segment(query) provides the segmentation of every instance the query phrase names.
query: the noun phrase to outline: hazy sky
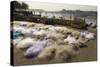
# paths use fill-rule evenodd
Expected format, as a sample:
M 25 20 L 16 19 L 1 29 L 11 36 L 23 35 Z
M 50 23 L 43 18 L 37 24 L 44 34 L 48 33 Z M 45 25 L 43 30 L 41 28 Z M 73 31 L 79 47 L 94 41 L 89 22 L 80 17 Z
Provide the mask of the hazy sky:
M 97 7 L 96 6 L 92 6 L 82 5 L 78 5 L 66 4 L 52 3 L 40 2 L 36 2 L 32 1 L 34 2 L 30 1 L 25 1 L 27 2 L 24 2 L 28 4 L 30 9 L 43 9 L 49 11 L 56 11 L 64 9 L 69 10 L 77 10 L 90 11 L 97 11 Z

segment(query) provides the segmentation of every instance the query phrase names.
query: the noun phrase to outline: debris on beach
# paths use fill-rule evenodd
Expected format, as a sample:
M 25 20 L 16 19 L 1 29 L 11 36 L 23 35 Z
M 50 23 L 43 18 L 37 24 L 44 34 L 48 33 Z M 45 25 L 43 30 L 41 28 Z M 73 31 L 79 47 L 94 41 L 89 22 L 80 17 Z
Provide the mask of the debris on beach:
M 64 26 L 59 26 L 47 25 L 40 23 L 37 24 L 33 22 L 34 23 L 27 22 L 23 23 L 25 22 L 19 23 L 18 21 L 14 21 L 16 22 L 13 22 L 15 26 L 14 25 L 14 30 L 10 31 L 12 32 L 14 37 L 13 38 L 14 40 L 13 41 L 17 49 L 26 49 L 23 55 L 24 55 L 24 57 L 28 59 L 29 58 L 38 58 L 39 60 L 43 59 L 41 60 L 48 60 L 55 59 L 59 58 L 58 61 L 68 61 L 69 59 L 69 58 L 73 57 L 78 54 L 79 51 L 81 46 L 87 45 L 85 44 L 87 43 L 89 39 L 90 40 L 95 38 L 95 34 L 88 31 L 80 31 L 76 29 L 69 28 Z

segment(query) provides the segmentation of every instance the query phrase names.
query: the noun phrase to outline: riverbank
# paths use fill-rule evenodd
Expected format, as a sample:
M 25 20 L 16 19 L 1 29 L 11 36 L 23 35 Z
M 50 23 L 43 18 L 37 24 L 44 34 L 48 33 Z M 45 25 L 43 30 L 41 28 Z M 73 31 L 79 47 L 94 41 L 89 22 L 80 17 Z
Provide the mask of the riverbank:
M 97 39 L 95 38 L 94 40 L 90 40 L 86 45 L 88 46 L 84 48 L 81 48 L 79 51 L 79 53 L 76 57 L 72 58 L 70 62 L 84 62 L 91 61 L 96 61 L 97 59 Z M 14 51 L 13 49 L 14 53 L 13 51 L 14 57 L 14 65 L 29 65 L 42 64 L 49 64 L 53 63 L 51 64 L 58 63 L 58 61 L 54 59 L 50 61 L 43 61 L 36 59 L 38 58 L 30 59 L 25 58 L 24 53 L 26 50 L 27 49 L 20 49 L 16 48 L 16 45 L 14 45 Z M 71 28 L 71 30 L 80 31 L 81 31 L 81 30 L 68 27 L 66 27 L 70 30 Z M 96 31 L 91 31 L 94 33 L 96 33 Z M 66 62 L 59 62 L 62 63 L 66 63 Z M 36 27 L 38 26 L 37 24 Z M 67 64 L 68 63 L 69 63 L 68 61 Z

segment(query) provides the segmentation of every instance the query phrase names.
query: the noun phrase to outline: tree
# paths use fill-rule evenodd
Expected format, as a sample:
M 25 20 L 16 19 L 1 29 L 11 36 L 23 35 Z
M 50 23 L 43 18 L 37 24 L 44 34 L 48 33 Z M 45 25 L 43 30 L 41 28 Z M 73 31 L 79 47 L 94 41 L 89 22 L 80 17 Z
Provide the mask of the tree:
M 66 9 L 62 9 L 61 11 L 62 13 L 66 13 L 67 10 Z
M 25 3 L 24 2 L 20 3 L 17 1 L 13 1 L 12 3 L 14 7 L 14 9 L 28 9 L 28 5 Z
M 26 9 L 28 9 L 28 5 L 27 4 L 23 2 L 21 6 L 21 8 Z
M 21 9 L 21 5 L 18 1 L 14 1 L 13 0 L 12 5 L 15 9 L 18 8 L 16 9 Z

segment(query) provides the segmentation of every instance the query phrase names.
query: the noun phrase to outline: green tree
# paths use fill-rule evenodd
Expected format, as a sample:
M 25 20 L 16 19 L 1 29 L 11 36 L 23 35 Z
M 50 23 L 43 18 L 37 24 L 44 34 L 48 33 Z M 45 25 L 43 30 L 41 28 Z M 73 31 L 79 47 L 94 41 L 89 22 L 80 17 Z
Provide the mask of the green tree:
M 28 5 L 27 4 L 23 2 L 21 6 L 21 8 L 26 9 L 28 9 Z
M 20 3 L 17 1 L 13 1 L 12 3 L 15 9 L 28 9 L 28 5 L 25 3 L 24 2 Z

